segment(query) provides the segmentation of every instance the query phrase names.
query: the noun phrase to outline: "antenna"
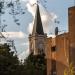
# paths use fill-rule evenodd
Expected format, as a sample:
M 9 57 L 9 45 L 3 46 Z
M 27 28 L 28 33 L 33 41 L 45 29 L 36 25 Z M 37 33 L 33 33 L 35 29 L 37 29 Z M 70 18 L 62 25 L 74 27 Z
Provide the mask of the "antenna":
M 58 35 L 58 27 L 56 27 L 55 30 L 55 35 Z

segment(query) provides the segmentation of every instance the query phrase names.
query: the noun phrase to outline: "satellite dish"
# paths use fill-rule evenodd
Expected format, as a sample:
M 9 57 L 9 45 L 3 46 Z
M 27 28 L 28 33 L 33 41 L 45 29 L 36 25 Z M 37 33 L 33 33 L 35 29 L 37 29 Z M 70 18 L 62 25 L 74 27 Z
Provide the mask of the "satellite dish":
M 55 35 L 58 35 L 58 27 L 56 27 L 55 30 Z

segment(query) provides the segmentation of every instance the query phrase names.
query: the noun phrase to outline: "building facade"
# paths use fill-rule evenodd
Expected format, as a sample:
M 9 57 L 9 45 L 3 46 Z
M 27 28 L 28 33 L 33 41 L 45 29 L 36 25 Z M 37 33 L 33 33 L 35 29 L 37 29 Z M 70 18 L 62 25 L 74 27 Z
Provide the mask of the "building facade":
M 68 11 L 68 25 L 69 29 L 68 33 L 64 33 L 59 35 L 57 33 L 56 37 L 52 38 L 53 37 L 47 37 L 47 34 L 44 33 L 42 24 L 41 19 L 39 7 L 37 4 L 37 8 L 35 17 L 33 29 L 32 34 L 29 35 L 30 52 L 31 53 L 33 52 L 34 55 L 36 55 L 40 54 L 45 53 L 47 61 L 47 75 L 64 75 L 64 71 L 67 70 L 67 72 L 69 71 L 69 67 L 70 63 L 72 63 L 74 68 L 75 68 L 75 6 L 69 8 Z

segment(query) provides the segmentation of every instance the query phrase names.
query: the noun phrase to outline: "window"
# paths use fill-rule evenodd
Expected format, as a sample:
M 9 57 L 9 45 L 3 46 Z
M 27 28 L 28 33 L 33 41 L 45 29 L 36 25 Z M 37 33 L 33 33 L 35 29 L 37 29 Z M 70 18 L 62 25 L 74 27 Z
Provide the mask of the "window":
M 51 50 L 52 52 L 56 51 L 56 46 L 53 46 L 52 48 L 51 46 Z

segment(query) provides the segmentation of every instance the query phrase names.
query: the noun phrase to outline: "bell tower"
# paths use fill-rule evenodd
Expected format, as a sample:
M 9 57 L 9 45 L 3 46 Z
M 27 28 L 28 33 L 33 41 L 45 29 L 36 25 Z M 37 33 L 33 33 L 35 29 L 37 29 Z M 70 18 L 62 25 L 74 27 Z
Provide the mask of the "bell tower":
M 32 34 L 29 35 L 29 39 L 30 49 L 30 53 L 34 53 L 32 54 L 36 55 L 40 54 L 45 53 L 45 41 L 47 37 L 47 34 L 44 33 L 41 19 L 40 12 L 39 5 L 37 4 L 36 12 L 34 22 Z

